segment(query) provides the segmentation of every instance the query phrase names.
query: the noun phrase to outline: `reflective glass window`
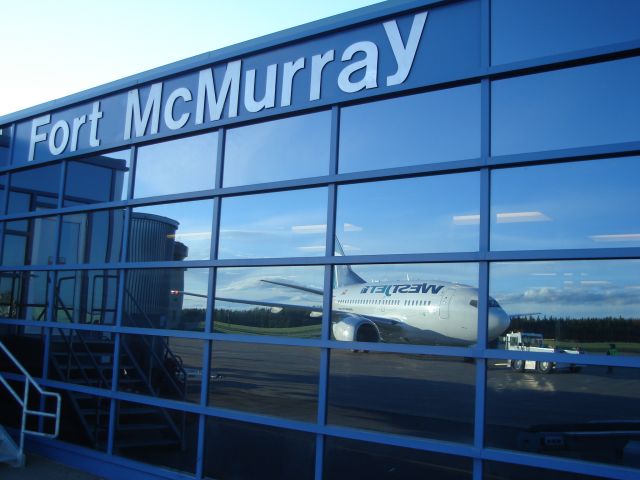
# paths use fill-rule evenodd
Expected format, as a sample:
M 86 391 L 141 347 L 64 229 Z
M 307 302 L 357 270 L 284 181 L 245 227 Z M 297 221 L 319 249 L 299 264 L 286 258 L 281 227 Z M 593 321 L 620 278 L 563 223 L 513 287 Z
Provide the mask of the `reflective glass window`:
M 640 203 L 640 192 L 637 187 L 637 180 L 640 176 L 640 156 L 614 159 L 602 159 L 591 161 L 493 170 L 491 185 L 491 248 L 495 250 L 635 247 L 640 246 L 640 212 L 637 207 Z
M 55 263 L 55 240 L 57 233 L 57 217 L 39 217 L 5 223 L 4 234 L 4 242 L 2 258 L 2 265 L 50 265 Z
M 128 260 L 133 262 L 158 261 L 206 260 L 210 258 L 213 205 L 213 200 L 201 200 L 134 208 L 131 216 L 128 255 Z
M 497 478 L 529 480 L 537 480 L 541 479 L 556 480 L 598 480 L 604 478 L 588 475 L 582 475 L 568 472 L 556 471 L 528 466 L 488 461 L 483 462 L 485 478 Z
M 626 59 L 570 68 L 496 81 L 492 82 L 492 118 L 491 123 L 492 155 L 500 155 L 636 141 L 640 140 L 640 90 L 636 87 L 640 73 L 640 57 Z
M 10 318 L 30 320 L 46 320 L 48 304 L 48 291 L 50 284 L 49 273 L 41 271 L 4 271 L 0 273 L 0 315 L 6 318 Z
M 640 399 L 640 369 L 617 368 L 609 372 L 606 366 L 584 366 L 579 373 L 540 374 L 514 371 L 500 361 L 489 361 L 487 379 L 486 414 L 485 438 L 487 446 L 621 465 L 632 459 L 633 451 L 627 449 L 628 443 L 636 443 L 640 435 L 637 426 L 640 422 L 638 406 Z
M 213 328 L 216 332 L 300 337 L 305 338 L 319 338 L 321 334 L 324 267 L 305 267 L 227 268 L 217 269 L 216 298 Z
M 207 478 L 223 480 L 250 480 L 260 478 L 287 480 L 310 480 L 314 478 L 315 449 L 315 435 L 313 434 L 227 420 L 212 417 L 206 420 L 206 439 L 204 459 L 204 473 Z
M 407 264 L 340 266 L 335 267 L 331 334 L 333 339 L 339 341 L 386 342 L 420 344 L 469 346 L 476 342 L 478 310 L 470 302 L 478 297 L 478 264 L 444 264 Z
M 325 441 L 325 448 L 323 480 L 352 480 L 379 479 L 384 480 L 407 479 L 423 479 L 444 480 L 462 479 L 472 480 L 472 460 L 467 458 L 378 444 L 361 442 L 354 440 L 331 437 L 327 437 Z
M 42 327 L 12 326 L 6 325 L 0 331 L 0 339 L 9 351 L 28 373 L 35 377 L 42 376 L 45 348 L 45 338 Z M 22 376 L 22 373 L 15 364 L 4 352 L 0 350 L 0 371 Z M 29 400 L 29 407 L 38 410 L 40 397 L 36 389 L 30 390 Z M 21 398 L 24 391 L 24 381 L 18 381 L 13 387 Z M 10 396 L 11 400 L 2 404 L 1 411 L 16 403 L 14 398 Z M 6 392 L 4 386 L 0 391 Z M 21 409 L 18 418 L 23 414 Z M 35 318 L 27 318 L 27 320 L 35 320 Z M 9 378 L 3 376 L 4 379 L 9 380 Z M 35 424 L 37 429 L 37 420 Z
M 140 147 L 137 152 L 134 197 L 139 198 L 144 197 L 210 189 L 214 187 L 217 151 L 217 132 L 173 140 Z
M 338 187 L 336 234 L 345 254 L 419 253 L 430 252 L 477 251 L 479 243 L 479 175 L 475 172 L 346 185 Z M 336 254 L 341 254 L 340 245 L 336 244 Z
M 634 0 L 618 0 L 613 4 L 608 0 L 564 0 L 560 2 L 553 0 L 493 0 L 491 7 L 491 31 L 492 37 L 491 54 L 493 63 L 498 64 L 551 55 L 640 39 L 640 32 L 635 21 L 640 15 L 640 4 Z
M 61 395 L 61 417 L 65 420 L 60 422 L 60 428 L 59 439 L 65 442 L 104 452 L 107 450 L 111 400 L 101 396 L 66 390 L 56 389 L 54 391 Z
M 0 167 L 9 165 L 9 152 L 11 135 L 12 129 L 9 127 L 0 127 Z
M 246 258 L 319 256 L 325 254 L 327 193 L 326 187 L 264 194 L 223 198 L 220 226 L 219 258 Z
M 329 173 L 331 115 L 329 111 L 286 118 L 230 129 L 226 132 L 225 161 L 223 187 L 325 175 Z
M 9 198 L 8 213 L 19 213 L 46 209 L 57 208 L 58 194 L 60 184 L 61 164 L 55 164 L 22 171 L 11 173 Z
M 545 347 L 535 351 L 552 352 L 556 350 L 567 354 L 567 362 L 552 366 L 553 370 L 564 371 L 570 370 L 572 365 L 580 368 L 579 353 L 611 355 L 637 355 L 640 342 L 640 295 L 640 260 L 601 260 L 597 261 L 562 261 L 493 263 L 490 267 L 490 294 L 512 318 L 509 331 L 531 334 L 528 340 L 515 339 L 500 346 L 509 349 L 520 349 L 521 342 L 527 348 L 535 346 Z
M 315 422 L 317 413 L 317 399 L 320 353 L 318 349 L 287 346 L 214 341 L 212 350 L 209 398 L 209 405 L 213 406 L 311 422 Z
M 114 443 L 114 453 L 135 460 L 184 472 L 194 473 L 196 468 L 198 425 L 198 415 L 172 409 L 131 402 L 119 401 L 117 405 L 117 413 Z
M 473 440 L 475 393 L 475 368 L 473 364 L 464 362 L 459 358 L 449 357 L 419 356 L 373 352 L 361 354 L 348 350 L 335 350 L 331 352 L 328 405 L 328 423 L 364 429 L 379 430 L 397 434 L 429 437 L 459 442 L 469 442 Z
M 477 84 L 374 102 L 348 107 L 341 110 L 340 127 L 339 172 L 348 172 L 432 163 L 480 157 L 480 89 Z
M 124 209 L 106 210 L 84 213 L 75 213 L 62 216 L 62 235 L 59 249 L 58 262 L 64 264 L 87 263 L 103 263 L 116 262 L 120 260 L 122 238 L 124 218 Z
M 126 272 L 124 299 L 123 324 L 127 326 L 146 328 L 158 328 L 203 331 L 204 327 L 208 298 L 209 269 L 203 268 L 194 268 L 188 269 L 174 268 L 172 269 L 133 269 Z
M 68 270 L 56 272 L 55 295 L 55 303 L 54 320 L 63 323 L 76 323 L 98 325 L 115 325 L 119 277 L 118 271 L 112 270 Z
M 0 175 L 0 215 L 4 215 L 5 213 L 5 191 L 6 187 L 7 177 L 6 175 Z
M 110 390 L 113 371 L 115 335 L 111 333 L 53 328 L 50 337 L 49 377 L 55 380 Z M 80 412 L 75 413 L 94 419 L 96 415 Z M 104 419 L 108 418 L 108 410 L 102 412 Z M 102 427 L 107 426 L 106 421 Z M 75 400 L 79 402 L 79 396 Z
M 113 152 L 78 161 L 69 161 L 67 166 L 64 201 L 64 206 L 80 205 L 121 200 L 127 198 L 128 179 L 130 156 L 130 150 Z
M 127 334 L 121 336 L 119 365 L 120 371 L 118 387 L 120 391 L 181 401 L 196 403 L 200 402 L 204 341 L 188 338 L 155 336 L 136 334 Z

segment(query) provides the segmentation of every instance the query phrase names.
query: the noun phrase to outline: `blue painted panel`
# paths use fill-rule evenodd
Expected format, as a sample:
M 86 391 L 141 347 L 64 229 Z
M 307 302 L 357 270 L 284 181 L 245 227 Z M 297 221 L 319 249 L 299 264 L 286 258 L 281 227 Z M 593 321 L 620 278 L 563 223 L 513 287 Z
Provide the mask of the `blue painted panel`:
M 385 27 L 381 21 L 240 58 L 234 58 L 216 64 L 127 92 L 121 92 L 47 115 L 19 123 L 16 129 L 16 145 L 13 164 L 21 164 L 33 160 L 40 161 L 122 145 L 129 142 L 128 125 L 131 139 L 152 138 L 238 121 L 413 88 L 454 79 L 476 72 L 480 64 L 479 32 L 480 28 L 479 1 L 467 1 L 399 16 L 388 20 Z M 410 44 L 411 32 L 417 41 L 415 57 L 406 76 L 393 77 L 399 70 L 392 43 L 399 33 L 403 46 L 396 45 L 396 52 Z M 225 106 L 212 116 L 205 100 L 204 86 L 209 75 L 218 97 L 226 99 Z M 285 64 L 303 58 L 304 68 L 295 73 L 292 81 L 290 105 L 284 92 Z M 327 53 L 334 58 L 321 69 L 315 68 L 321 79 L 318 94 L 312 86 L 313 57 Z M 267 89 L 270 65 L 276 83 Z M 267 94 L 264 110 L 259 104 L 267 91 L 273 94 L 272 101 Z M 30 155 L 30 142 L 33 126 L 39 127 L 34 131 L 33 151 Z M 230 81 L 228 97 L 225 97 L 225 78 Z M 74 117 L 85 122 L 74 130 Z M 255 72 L 255 88 L 251 91 L 251 72 Z M 135 120 L 145 118 L 146 106 L 149 114 L 148 122 Z M 423 28 L 421 19 L 424 12 L 428 14 Z M 255 96 L 259 105 L 251 105 Z M 236 61 L 241 63 L 236 73 Z M 130 121 L 126 121 L 129 107 Z

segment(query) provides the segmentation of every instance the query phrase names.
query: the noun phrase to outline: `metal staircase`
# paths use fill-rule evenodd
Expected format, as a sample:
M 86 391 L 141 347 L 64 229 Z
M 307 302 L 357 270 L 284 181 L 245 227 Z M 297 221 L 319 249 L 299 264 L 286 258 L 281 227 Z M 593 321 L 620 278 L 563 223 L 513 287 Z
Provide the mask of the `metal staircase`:
M 9 463 L 15 466 L 23 466 L 25 462 L 24 449 L 24 440 L 25 434 L 44 437 L 55 438 L 59 432 L 61 405 L 61 398 L 59 393 L 44 391 L 12 354 L 0 340 L 0 349 L 11 362 L 24 377 L 24 388 L 21 396 L 0 372 L 0 381 L 18 403 L 22 410 L 18 445 L 4 428 L 0 425 L 0 462 Z M 28 428 L 28 419 L 36 417 L 54 419 L 53 432 L 42 431 Z M 34 410 L 30 408 L 34 393 L 40 397 L 39 405 L 43 410 L 47 405 L 47 398 L 53 398 L 55 402 L 53 412 L 42 410 Z M 38 422 L 39 425 L 46 422 Z
M 183 367 L 181 358 L 172 352 L 166 338 L 137 335 L 122 338 L 118 369 L 118 385 L 121 391 L 157 397 L 161 396 L 185 400 L 187 388 L 187 374 Z M 53 373 L 59 380 L 110 390 L 113 379 L 115 358 L 112 338 L 108 333 L 96 331 L 68 330 L 59 327 L 51 338 L 50 365 Z M 174 416 L 165 408 L 124 402 L 120 402 L 116 411 L 116 434 L 114 440 L 114 448 L 144 447 L 154 445 L 184 445 L 184 413 Z M 105 448 L 107 443 L 110 411 L 109 399 L 86 393 L 67 391 L 68 402 L 76 415 L 88 441 L 94 448 Z M 72 322 L 72 314 L 57 295 L 56 310 Z

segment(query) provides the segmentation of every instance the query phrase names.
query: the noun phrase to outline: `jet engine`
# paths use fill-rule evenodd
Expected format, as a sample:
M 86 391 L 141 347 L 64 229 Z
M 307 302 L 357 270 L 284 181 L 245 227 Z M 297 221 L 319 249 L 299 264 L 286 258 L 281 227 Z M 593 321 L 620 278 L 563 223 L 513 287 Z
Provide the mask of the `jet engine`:
M 380 332 L 376 324 L 371 320 L 355 315 L 346 315 L 337 322 L 332 324 L 332 329 L 334 338 L 339 341 L 375 342 L 380 342 Z

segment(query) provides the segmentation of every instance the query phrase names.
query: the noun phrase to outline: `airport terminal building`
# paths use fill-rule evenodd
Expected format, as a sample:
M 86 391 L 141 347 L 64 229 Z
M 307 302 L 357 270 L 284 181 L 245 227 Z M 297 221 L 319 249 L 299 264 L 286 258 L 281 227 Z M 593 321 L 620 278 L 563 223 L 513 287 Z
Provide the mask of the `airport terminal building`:
M 26 448 L 108 478 L 190 479 L 632 479 L 640 477 L 640 58 L 640 2 L 595 0 L 423 0 L 383 3 L 186 60 L 0 118 L 0 338 L 44 388 L 62 395 L 62 420 L 58 439 L 30 438 Z M 5 391 L 0 392 L 0 424 L 17 431 L 21 409 Z M 0 357 L 1 374 L 19 389 L 23 377 Z M 30 419 L 31 428 L 47 431 L 50 422 Z M 32 408 L 49 407 L 34 396 Z

